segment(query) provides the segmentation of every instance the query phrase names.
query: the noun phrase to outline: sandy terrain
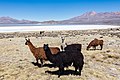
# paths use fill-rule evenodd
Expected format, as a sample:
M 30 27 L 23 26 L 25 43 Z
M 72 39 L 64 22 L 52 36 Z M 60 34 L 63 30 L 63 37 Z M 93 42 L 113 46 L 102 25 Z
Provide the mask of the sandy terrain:
M 52 32 L 54 31 L 49 32 L 45 32 L 44 34 L 39 36 L 39 32 L 29 32 L 19 33 L 21 32 L 15 33 L 1 33 L 0 36 L 0 80 L 120 80 L 120 29 L 109 29 L 105 30 L 92 30 L 86 31 L 88 30 L 78 31 L 58 31 Z M 46 65 L 44 67 L 36 66 L 32 63 L 35 62 L 35 59 L 29 49 L 27 45 L 25 45 L 25 36 L 29 36 L 29 37 L 34 45 L 37 47 L 39 46 L 43 46 L 44 43 L 48 43 L 51 46 L 56 46 L 60 47 L 61 42 L 60 35 L 65 36 L 65 42 L 69 44 L 75 43 L 79 43 L 82 44 L 82 52 L 85 58 L 85 63 L 82 71 L 82 75 L 80 76 L 73 75 L 69 74 L 72 73 L 74 69 L 74 67 L 70 66 L 68 70 L 67 68 L 66 74 L 61 76 L 59 79 L 57 73 L 58 68 L 52 67 L 51 63 L 48 61 L 45 62 Z M 104 40 L 104 45 L 103 50 L 93 50 L 87 51 L 86 48 L 87 44 L 92 40 L 95 38 L 102 39 Z M 44 72 L 48 70 L 53 72 L 52 73 L 52 74 Z M 42 39 L 40 36 L 43 36 Z M 99 47 L 100 46 L 96 47 L 99 48 Z

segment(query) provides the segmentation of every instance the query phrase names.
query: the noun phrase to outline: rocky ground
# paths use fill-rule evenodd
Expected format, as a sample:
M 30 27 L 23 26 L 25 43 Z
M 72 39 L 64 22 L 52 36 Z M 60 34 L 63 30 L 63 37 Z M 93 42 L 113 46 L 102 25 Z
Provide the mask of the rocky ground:
M 52 31 L 32 32 L 23 32 L 5 33 L 0 33 L 0 80 L 120 80 L 120 29 L 106 29 L 104 30 L 92 30 L 72 31 Z M 32 43 L 37 47 L 39 46 L 43 46 L 43 44 L 47 43 L 51 46 L 56 46 L 60 47 L 61 43 L 61 36 L 65 37 L 65 42 L 69 44 L 75 43 L 79 43 L 82 44 L 82 52 L 85 58 L 84 60 L 85 62 L 82 72 L 82 74 L 81 76 L 75 75 L 71 75 L 72 72 L 73 74 L 74 69 L 75 68 L 71 66 L 64 72 L 67 74 L 62 75 L 59 79 L 57 74 L 58 72 L 58 68 L 51 65 L 52 64 L 48 61 L 46 61 L 44 66 L 42 67 L 39 66 L 34 64 L 35 60 L 34 56 L 32 54 L 29 49 L 27 45 L 25 45 L 25 37 L 29 37 L 30 38 Z M 86 48 L 89 42 L 94 39 L 95 38 L 96 38 L 104 40 L 104 43 L 103 50 L 91 50 L 87 51 Z M 51 71 L 52 74 L 48 73 L 45 73 L 45 71 Z M 98 46 L 97 48 L 99 49 L 100 47 Z

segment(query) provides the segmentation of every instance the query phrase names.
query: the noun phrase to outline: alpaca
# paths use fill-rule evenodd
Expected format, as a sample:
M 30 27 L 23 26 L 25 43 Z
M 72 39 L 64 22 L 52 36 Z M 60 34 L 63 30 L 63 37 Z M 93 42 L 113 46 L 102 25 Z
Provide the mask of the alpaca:
M 61 37 L 62 42 L 60 48 L 61 46 L 61 50 L 64 51 L 65 46 L 66 48 L 67 43 L 65 43 L 65 37 Z
M 103 40 L 99 40 L 95 38 L 95 39 L 91 41 L 87 47 L 87 49 L 88 51 L 90 47 L 93 47 L 95 51 L 96 50 L 96 46 L 100 45 L 101 49 L 100 49 L 101 51 L 103 47 L 103 43 L 104 41 Z
M 71 51 L 72 50 L 76 50 L 81 52 L 82 45 L 80 44 L 72 44 L 68 45 L 64 48 L 66 52 L 67 51 L 70 50 Z
M 65 51 L 65 47 L 67 46 L 67 43 L 62 43 L 61 46 L 60 46 L 62 51 Z
M 50 62 L 51 62 L 57 66 L 58 68 L 59 66 L 59 73 L 58 77 L 60 77 L 60 76 L 63 72 L 64 71 L 64 67 L 68 67 L 69 66 L 73 63 L 73 66 L 75 67 L 75 71 L 76 73 L 78 68 L 79 70 L 79 75 L 81 75 L 81 71 L 84 63 L 83 59 L 84 59 L 82 54 L 78 54 L 81 52 L 77 51 L 66 51 L 58 52 L 57 54 L 53 55 L 49 47 L 48 48 L 48 44 L 44 44 L 44 47 L 43 47 L 45 51 L 46 55 L 46 56 Z
M 40 47 L 36 48 L 31 42 L 29 38 L 28 40 L 26 39 L 25 45 L 28 45 L 30 50 L 33 54 L 36 60 L 37 65 L 38 63 L 39 58 L 41 62 L 41 67 L 43 64 L 43 60 L 47 60 L 47 58 L 44 50 L 43 47 Z M 58 54 L 56 53 L 60 51 L 61 50 L 57 47 L 50 47 L 51 50 L 53 54 Z

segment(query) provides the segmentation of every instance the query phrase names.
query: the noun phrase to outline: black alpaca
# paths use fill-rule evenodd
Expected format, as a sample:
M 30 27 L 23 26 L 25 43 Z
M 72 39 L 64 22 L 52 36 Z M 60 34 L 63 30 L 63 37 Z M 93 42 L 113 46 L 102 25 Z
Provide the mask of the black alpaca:
M 79 73 L 81 76 L 81 71 L 84 63 L 83 60 L 83 55 L 79 54 L 81 52 L 76 51 L 72 52 L 74 51 L 65 51 L 67 52 L 63 51 L 65 52 L 61 51 L 63 52 L 58 52 L 57 54 L 53 55 L 50 50 L 48 46 L 48 44 L 44 44 L 44 48 L 46 55 L 46 56 L 50 62 L 54 63 L 58 68 L 59 66 L 59 73 L 58 77 L 60 77 L 60 76 L 63 72 L 64 71 L 64 67 L 68 67 L 69 66 L 73 63 L 74 68 L 75 66 L 75 71 L 76 73 L 78 68 L 79 69 Z
M 82 45 L 80 44 L 72 44 L 68 45 L 64 48 L 66 52 L 67 51 L 71 51 L 76 50 L 81 52 Z
M 66 67 L 72 64 L 72 59 L 70 58 L 69 60 L 70 55 L 68 56 L 67 57 L 65 52 L 58 52 L 57 54 L 53 55 L 51 52 L 49 46 L 48 48 L 48 44 L 44 44 L 44 47 L 43 47 L 45 51 L 46 55 L 46 56 L 50 62 L 54 64 L 58 67 L 59 67 L 59 73 L 58 77 L 60 77 L 60 76 L 63 72 L 64 71 L 64 67 Z
M 79 69 L 79 75 L 81 75 L 81 71 L 83 67 L 84 63 L 84 59 L 83 54 L 79 51 L 75 50 L 77 51 L 73 50 L 74 51 L 70 50 L 72 51 L 66 51 L 67 54 L 71 54 L 71 55 L 73 59 L 73 65 L 75 68 L 75 73 L 77 73 L 77 69 Z

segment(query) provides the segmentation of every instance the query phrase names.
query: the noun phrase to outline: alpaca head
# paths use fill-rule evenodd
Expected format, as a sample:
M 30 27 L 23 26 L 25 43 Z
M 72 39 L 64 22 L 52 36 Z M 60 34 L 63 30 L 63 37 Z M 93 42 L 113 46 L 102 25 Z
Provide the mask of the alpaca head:
M 27 40 L 26 38 L 25 41 L 26 39 L 25 45 L 28 45 L 30 43 L 30 39 Z
M 91 43 L 90 45 L 89 43 L 86 49 L 87 50 L 89 50 L 90 46 L 91 48 Z
M 48 44 L 44 44 L 43 48 L 45 51 L 49 49 Z
M 86 50 L 89 50 L 90 47 L 88 45 Z

